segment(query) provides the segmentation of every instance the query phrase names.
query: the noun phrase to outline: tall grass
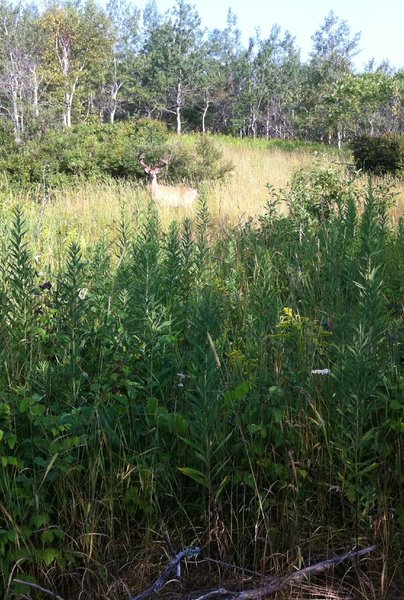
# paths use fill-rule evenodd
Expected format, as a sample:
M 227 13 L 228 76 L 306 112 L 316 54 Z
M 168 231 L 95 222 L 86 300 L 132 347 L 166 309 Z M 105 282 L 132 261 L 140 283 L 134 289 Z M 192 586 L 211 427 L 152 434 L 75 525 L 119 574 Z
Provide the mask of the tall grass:
M 112 179 L 102 182 L 83 181 L 65 188 L 49 190 L 45 199 L 41 187 L 31 192 L 18 192 L 3 186 L 0 211 L 8 216 L 16 205 L 23 205 L 35 253 L 52 262 L 59 246 L 73 240 L 78 241 L 83 251 L 96 240 L 106 235 L 110 239 L 114 239 L 123 206 L 129 215 L 135 216 L 144 211 L 148 201 L 148 194 L 144 186 L 132 181 L 117 181 Z M 346 156 L 342 158 L 334 151 L 321 152 L 309 145 L 286 151 L 264 140 L 231 140 L 218 137 L 215 142 L 222 152 L 224 159 L 234 165 L 233 171 L 228 174 L 224 181 L 200 186 L 200 193 L 206 198 L 213 221 L 220 227 L 237 224 L 241 225 L 251 218 L 256 219 L 264 211 L 273 190 L 286 189 L 290 184 L 295 172 L 301 169 L 308 169 L 316 165 L 334 169 L 344 170 L 344 166 L 336 163 L 350 161 Z M 195 216 L 195 207 L 190 209 L 159 207 L 162 229 L 167 229 L 170 221 Z M 390 215 L 397 223 L 404 206 L 404 190 L 401 182 L 388 182 L 396 195 L 396 205 L 390 209 Z M 276 210 L 288 213 L 287 203 L 281 198 Z M 190 137 L 188 144 L 196 143 L 194 138 Z M 362 178 L 362 185 L 366 188 L 366 178 Z
M 388 598 L 401 560 L 400 531 L 402 524 L 402 400 L 403 226 L 391 222 L 386 191 L 370 183 L 365 189 L 326 172 L 326 188 L 317 193 L 318 176 L 309 171 L 307 177 L 298 178 L 290 191 L 278 197 L 291 208 L 289 216 L 274 211 L 270 202 L 257 220 L 219 226 L 209 208 L 209 190 L 192 213 L 163 222 L 154 205 L 134 202 L 128 195 L 137 191 L 121 185 L 117 202 L 110 206 L 109 219 L 89 233 L 83 214 L 96 216 L 96 201 L 78 213 L 74 227 L 67 214 L 75 204 L 64 198 L 65 215 L 56 214 L 57 201 L 39 214 L 6 205 L 1 212 L 0 345 L 0 553 L 3 597 L 24 597 L 28 589 L 12 579 L 33 578 L 67 598 L 122 597 L 119 571 L 126 564 L 125 578 L 132 591 L 141 590 L 144 550 L 163 538 L 183 546 L 198 542 L 205 554 L 261 571 L 283 573 L 287 564 L 300 565 L 316 555 L 373 542 L 379 544 L 373 579 L 364 577 L 358 598 Z M 107 185 L 98 198 L 106 217 Z
M 60 241 L 78 240 L 84 250 L 95 240 L 106 234 L 113 238 L 123 204 L 129 214 L 143 211 L 148 201 L 148 194 L 145 187 L 132 182 L 119 182 L 110 180 L 103 183 L 88 182 L 84 181 L 64 189 L 55 189 L 50 192 L 49 201 L 43 202 L 42 188 L 30 193 L 24 192 L 20 194 L 12 190 L 3 189 L 2 210 L 9 213 L 16 204 L 24 204 L 31 235 L 34 239 L 35 252 L 51 259 Z M 234 169 L 223 182 L 204 185 L 200 191 L 207 199 L 211 215 L 214 220 L 233 223 L 246 221 L 250 216 L 261 214 L 269 197 L 267 186 L 283 187 L 289 182 L 294 171 L 298 168 L 310 165 L 314 156 L 308 152 L 286 153 L 279 150 L 267 150 L 257 147 L 240 149 L 223 142 L 219 143 L 225 159 L 234 164 Z M 194 215 L 195 209 L 175 209 L 161 207 L 160 218 L 165 229 L 171 220 Z

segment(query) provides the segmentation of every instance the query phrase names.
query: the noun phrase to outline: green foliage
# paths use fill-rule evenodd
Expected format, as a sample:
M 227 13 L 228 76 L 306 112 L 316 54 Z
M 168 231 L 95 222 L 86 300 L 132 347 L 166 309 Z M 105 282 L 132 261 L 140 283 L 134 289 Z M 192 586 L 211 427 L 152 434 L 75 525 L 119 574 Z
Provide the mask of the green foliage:
M 43 186 L 46 179 L 46 185 L 50 187 L 70 183 L 78 179 L 100 179 L 109 177 L 130 179 L 137 178 L 144 179 L 144 171 L 139 162 L 138 155 L 143 152 L 151 164 L 157 164 L 162 157 L 166 156 L 170 158 L 169 176 L 176 182 L 183 180 L 197 182 L 221 179 L 232 168 L 230 164 L 222 160 L 222 154 L 209 138 L 201 138 L 196 144 L 189 148 L 183 144 L 170 142 L 166 127 L 163 123 L 149 119 L 141 119 L 136 121 L 120 122 L 113 125 L 82 125 L 61 131 L 50 131 L 39 141 L 31 142 L 21 148 L 9 139 L 10 149 L 0 157 L 0 165 L 7 180 L 18 188 L 25 187 L 29 189 L 36 185 Z
M 359 137 L 352 142 L 352 146 L 356 168 L 364 171 L 373 173 L 377 175 L 390 174 L 397 175 L 402 171 L 404 163 L 404 136 L 394 135 L 379 137 L 364 135 Z
M 233 168 L 230 162 L 222 160 L 222 153 L 211 138 L 205 136 L 201 136 L 193 147 L 187 149 L 179 144 L 174 144 L 170 153 L 170 168 L 175 174 L 176 180 L 184 180 L 199 183 L 206 181 L 214 181 L 223 179 Z
M 3 119 L 0 119 L 0 154 L 1 158 L 6 157 L 10 153 L 17 152 L 18 146 L 15 140 L 14 133 L 11 124 L 7 121 Z
M 339 148 L 361 133 L 379 134 L 402 131 L 403 70 L 396 71 L 386 63 L 377 67 L 371 62 L 363 73 L 354 72 L 353 58 L 358 52 L 359 34 L 352 34 L 348 24 L 331 11 L 312 37 L 313 46 L 307 62 L 302 61 L 293 35 L 287 31 L 283 34 L 278 24 L 272 27 L 267 38 L 256 37 L 244 48 L 235 13 L 229 13 L 226 27 L 209 31 L 202 28 L 200 16 L 194 6 L 184 1 L 173 2 L 171 9 L 160 15 L 157 5 L 147 5 L 144 12 L 122 0 L 110 0 L 105 6 L 91 0 L 81 2 L 37 3 L 3 2 L 1 8 L 5 34 L 1 37 L 0 62 L 2 120 L 7 120 L 17 143 L 52 130 L 67 129 L 97 121 L 112 123 L 119 120 L 150 117 L 160 120 L 179 134 L 185 131 L 222 133 L 242 137 L 286 140 L 295 142 L 300 139 L 337 144 Z M 89 169 L 84 158 L 77 155 L 71 158 L 73 168 L 85 173 Z M 36 182 L 35 170 L 30 157 L 22 174 Z
M 289 207 L 291 215 L 299 222 L 314 218 L 321 221 L 343 213 L 350 199 L 354 201 L 360 195 L 354 178 L 348 177 L 343 173 L 331 167 L 316 166 L 309 170 L 300 170 L 294 173 L 289 189 L 285 191 L 284 197 Z
M 46 170 L 49 185 L 57 185 L 70 182 L 73 178 L 132 177 L 141 171 L 137 157 L 142 148 L 161 148 L 167 140 L 166 127 L 162 124 L 149 119 L 112 125 L 83 125 L 61 131 L 51 131 L 42 139 L 31 142 L 3 158 L 2 167 L 10 180 L 21 185 L 41 184 Z
M 319 169 L 296 175 L 289 198 L 302 204 L 288 217 L 276 215 L 271 202 L 258 224 L 226 229 L 218 238 L 203 195 L 194 221 L 173 222 L 163 233 L 154 204 L 134 223 L 124 205 L 114 244 L 102 239 L 85 252 L 74 242 L 62 248 L 56 272 L 46 272 L 50 285 L 40 284 L 27 239 L 23 211 L 1 216 L 7 225 L 0 261 L 0 554 L 3 591 L 14 576 L 51 580 L 59 594 L 80 594 L 59 574 L 120 561 L 124 553 L 142 548 L 160 528 L 176 537 L 197 537 L 210 553 L 257 567 L 267 563 L 278 568 L 273 556 L 297 546 L 304 554 L 319 546 L 319 528 L 339 546 L 375 539 L 389 556 L 396 556 L 399 549 L 403 419 L 401 363 L 402 295 L 399 265 L 404 261 L 403 228 L 388 222 L 388 193 L 383 188 L 351 189 L 335 172 Z M 98 583 L 101 588 L 105 570 L 98 568 Z M 12 593 L 21 593 L 15 582 L 10 582 Z M 269 540 L 263 557 L 262 539 Z

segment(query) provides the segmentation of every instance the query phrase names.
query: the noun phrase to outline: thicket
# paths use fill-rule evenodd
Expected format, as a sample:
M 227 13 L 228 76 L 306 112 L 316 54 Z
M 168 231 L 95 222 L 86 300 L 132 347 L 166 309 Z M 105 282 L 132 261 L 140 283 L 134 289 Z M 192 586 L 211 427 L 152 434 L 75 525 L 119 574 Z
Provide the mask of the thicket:
M 402 173 L 404 166 L 404 137 L 399 135 L 391 135 L 379 137 L 375 137 L 367 135 L 362 135 L 352 142 L 352 146 L 355 164 L 357 169 L 361 169 L 366 172 L 370 172 L 378 175 L 391 174 L 396 175 Z
M 85 257 L 76 243 L 58 245 L 52 270 L 35 261 L 26 240 L 26 223 L 20 207 L 10 216 L 1 211 L 0 328 L 0 557 L 3 595 L 20 598 L 30 590 L 13 579 L 41 582 L 65 597 L 95 597 L 117 580 L 117 572 L 160 536 L 181 547 L 197 541 L 206 554 L 264 571 L 283 572 L 282 553 L 288 552 L 288 562 L 307 560 L 312 553 L 375 542 L 384 558 L 382 579 L 388 583 L 403 554 L 400 544 L 404 515 L 402 509 L 403 361 L 402 334 L 404 243 L 403 221 L 395 228 L 388 219 L 390 196 L 385 189 L 359 189 L 334 173 L 301 173 L 284 196 L 294 208 L 289 217 L 278 216 L 274 208 L 279 197 L 273 196 L 259 223 L 226 230 L 218 238 L 203 197 L 194 221 L 173 222 L 164 234 L 153 206 L 142 216 L 124 209 L 114 238 L 99 240 Z M 305 179 L 310 189 L 298 205 Z M 115 592 L 120 599 L 125 591 L 115 582 Z M 131 588 L 131 569 L 124 570 Z M 133 586 L 141 585 L 137 569 Z
M 105 124 L 80 125 L 61 131 L 49 131 L 41 137 L 22 144 L 16 144 L 11 129 L 4 127 L 0 132 L 0 169 L 5 190 L 9 186 L 21 189 L 49 188 L 64 185 L 69 185 L 78 180 L 100 180 L 110 177 L 145 181 L 144 170 L 139 161 L 139 154 L 144 153 L 148 162 L 155 165 L 165 155 L 169 160 L 169 170 L 161 174 L 162 181 L 172 178 L 177 182 L 183 180 L 194 183 L 198 183 L 220 179 L 233 167 L 223 159 L 221 153 L 209 136 L 204 136 L 191 146 L 169 138 L 167 127 L 163 123 L 150 119 L 140 119 L 111 125 Z

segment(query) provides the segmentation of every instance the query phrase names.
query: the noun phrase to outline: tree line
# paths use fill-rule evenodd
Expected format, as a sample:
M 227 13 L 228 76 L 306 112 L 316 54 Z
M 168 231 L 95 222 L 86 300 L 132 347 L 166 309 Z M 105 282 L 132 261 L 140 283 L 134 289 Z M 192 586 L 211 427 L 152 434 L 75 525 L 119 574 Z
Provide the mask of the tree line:
M 391 68 L 388 63 L 377 65 L 372 61 L 358 74 L 352 61 L 358 52 L 360 34 L 352 34 L 347 23 L 330 12 L 312 38 L 312 50 L 307 60 L 303 62 L 293 36 L 275 24 L 267 38 L 262 38 L 258 32 L 244 47 L 235 14 L 229 9 L 226 25 L 223 29 L 204 30 L 197 9 L 183 0 L 175 0 L 171 9 L 161 14 L 155 0 L 150 0 L 142 10 L 125 0 L 111 0 L 103 7 L 92 0 L 52 1 L 44 5 L 19 3 L 0 0 L 0 117 L 2 128 L 11 127 L 17 142 L 40 135 L 49 128 L 68 128 L 75 124 L 93 122 L 111 123 L 132 118 L 149 117 L 164 121 L 179 134 L 183 131 L 211 132 L 256 137 L 315 140 L 341 144 L 360 134 L 376 135 L 403 132 L 404 71 Z

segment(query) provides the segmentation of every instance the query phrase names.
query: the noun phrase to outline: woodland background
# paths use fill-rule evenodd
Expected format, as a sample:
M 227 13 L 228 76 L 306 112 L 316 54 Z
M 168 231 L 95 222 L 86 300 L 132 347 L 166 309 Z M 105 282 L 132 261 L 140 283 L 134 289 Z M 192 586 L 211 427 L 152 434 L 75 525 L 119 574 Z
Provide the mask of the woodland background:
M 203 30 L 197 9 L 183 0 L 177 0 L 168 12 L 160 14 L 155 0 L 150 1 L 143 11 L 124 0 L 111 0 L 104 6 L 90 0 L 81 2 L 16 3 L 2 0 L 0 7 L 0 109 L 3 127 L 12 127 L 16 141 L 41 135 L 48 128 L 59 128 L 96 121 L 108 123 L 129 118 L 150 117 L 164 121 L 178 132 L 189 131 L 223 133 L 241 136 L 256 136 L 324 141 L 341 144 L 359 133 L 375 135 L 403 131 L 404 71 L 391 68 L 387 62 L 378 65 L 371 61 L 360 74 L 354 70 L 353 60 L 358 51 L 360 34 L 351 32 L 348 24 L 330 11 L 319 29 L 312 36 L 312 50 L 307 61 L 302 61 L 292 33 L 282 31 L 275 23 L 268 38 L 262 39 L 258 34 L 243 46 L 236 16 L 229 10 L 226 28 Z

